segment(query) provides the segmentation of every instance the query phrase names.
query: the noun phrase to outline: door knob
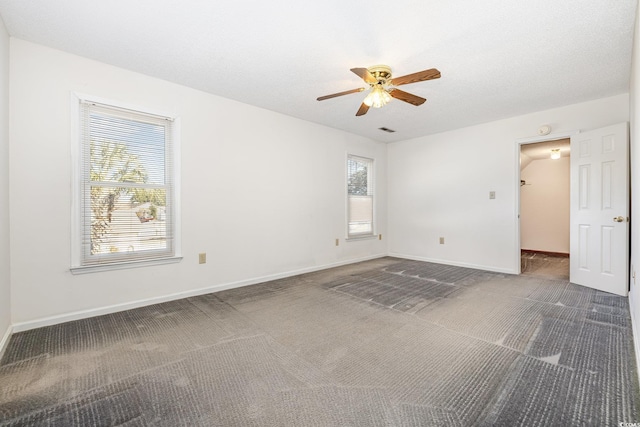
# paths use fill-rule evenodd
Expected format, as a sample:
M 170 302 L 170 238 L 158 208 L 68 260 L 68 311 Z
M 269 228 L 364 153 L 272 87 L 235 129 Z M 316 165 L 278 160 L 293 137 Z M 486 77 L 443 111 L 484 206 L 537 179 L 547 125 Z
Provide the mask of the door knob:
M 618 216 L 613 218 L 613 220 L 616 222 L 623 222 L 625 221 L 625 217 L 621 216 Z

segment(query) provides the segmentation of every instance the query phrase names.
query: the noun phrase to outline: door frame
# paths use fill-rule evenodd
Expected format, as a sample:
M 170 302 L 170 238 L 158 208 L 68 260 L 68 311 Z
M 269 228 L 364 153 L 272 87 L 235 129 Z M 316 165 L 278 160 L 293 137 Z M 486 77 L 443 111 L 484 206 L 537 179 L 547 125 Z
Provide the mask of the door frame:
M 515 157 L 516 175 L 515 198 L 515 242 L 516 246 L 515 263 L 515 271 L 519 276 L 521 273 L 521 244 L 520 203 L 521 202 L 520 197 L 521 166 L 520 159 L 522 145 L 566 139 L 579 134 L 579 131 L 565 131 L 567 132 L 548 133 L 550 134 L 523 138 L 519 138 L 515 140 Z

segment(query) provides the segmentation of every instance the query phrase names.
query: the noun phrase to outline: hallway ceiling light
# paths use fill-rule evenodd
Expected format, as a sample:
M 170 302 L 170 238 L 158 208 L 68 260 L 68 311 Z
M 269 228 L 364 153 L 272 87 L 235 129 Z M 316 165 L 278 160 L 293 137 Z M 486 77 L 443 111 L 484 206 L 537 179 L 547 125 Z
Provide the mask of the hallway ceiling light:
M 561 153 L 559 148 L 555 149 L 552 149 L 551 152 L 550 158 L 554 160 L 560 159 L 561 157 Z

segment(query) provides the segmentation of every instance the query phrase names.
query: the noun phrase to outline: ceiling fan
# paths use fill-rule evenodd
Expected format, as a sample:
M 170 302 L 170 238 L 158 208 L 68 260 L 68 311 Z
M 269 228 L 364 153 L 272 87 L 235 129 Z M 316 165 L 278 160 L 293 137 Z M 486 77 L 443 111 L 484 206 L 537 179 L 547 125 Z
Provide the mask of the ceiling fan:
M 377 65 L 367 68 L 353 68 L 350 70 L 364 80 L 369 86 L 370 91 L 357 111 L 356 116 L 361 116 L 367 113 L 370 107 L 379 108 L 385 105 L 393 98 L 418 106 L 424 103 L 427 99 L 397 89 L 397 86 L 412 83 L 440 78 L 441 76 L 440 72 L 434 68 L 395 78 L 392 78 L 391 67 L 384 65 Z M 358 88 L 329 95 L 318 97 L 317 100 L 320 101 L 340 96 L 361 92 L 368 88 Z

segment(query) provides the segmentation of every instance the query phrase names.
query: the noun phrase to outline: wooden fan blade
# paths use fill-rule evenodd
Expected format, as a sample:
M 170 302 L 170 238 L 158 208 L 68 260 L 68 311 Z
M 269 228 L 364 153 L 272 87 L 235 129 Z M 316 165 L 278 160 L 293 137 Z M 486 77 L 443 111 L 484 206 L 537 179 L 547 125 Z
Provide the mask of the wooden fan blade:
M 440 78 L 441 76 L 440 72 L 437 69 L 433 68 L 431 69 L 425 70 L 411 74 L 395 78 L 392 78 L 391 83 L 396 86 L 424 81 L 434 79 Z
M 367 113 L 370 107 L 363 103 L 362 103 L 359 109 L 356 114 L 356 116 L 361 116 Z
M 317 100 L 320 101 L 332 98 L 350 94 L 364 91 L 366 89 L 364 88 L 357 88 L 359 89 L 354 89 L 337 93 L 329 95 L 318 97 Z
M 350 70 L 364 80 L 366 83 L 373 84 L 377 83 L 377 81 L 374 77 L 366 68 L 352 68 Z
M 427 99 L 408 93 L 398 89 L 394 89 L 388 92 L 393 98 L 409 103 L 413 105 L 418 106 L 424 103 Z

